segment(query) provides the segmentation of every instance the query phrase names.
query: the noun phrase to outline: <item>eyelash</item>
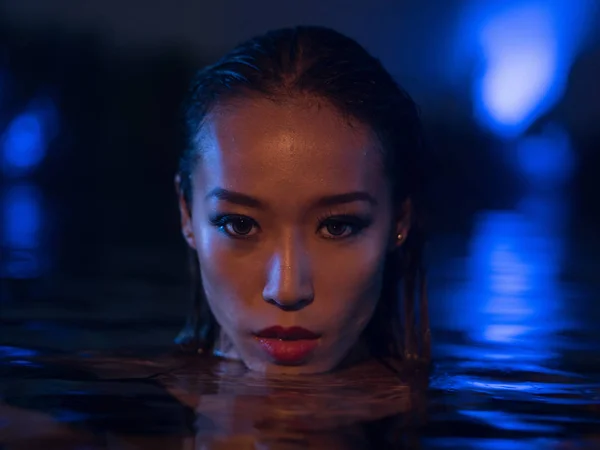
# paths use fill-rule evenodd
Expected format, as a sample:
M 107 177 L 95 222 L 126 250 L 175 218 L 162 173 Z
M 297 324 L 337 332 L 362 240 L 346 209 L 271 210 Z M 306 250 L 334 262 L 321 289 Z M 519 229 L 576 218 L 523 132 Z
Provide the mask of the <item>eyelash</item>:
M 345 239 L 351 238 L 359 235 L 366 228 L 371 224 L 371 219 L 365 216 L 341 214 L 337 215 L 331 214 L 319 217 L 317 221 L 319 231 L 329 225 L 335 224 L 351 228 L 350 234 L 343 236 L 332 236 L 328 237 L 322 236 L 323 238 L 332 240 Z
M 226 227 L 236 221 L 247 221 L 254 227 L 259 228 L 257 223 L 252 219 L 246 216 L 233 214 L 223 214 L 210 219 L 210 223 L 228 236 L 234 239 L 248 239 L 252 237 L 252 235 L 232 233 L 228 231 Z
M 349 234 L 341 236 L 322 236 L 324 239 L 335 240 L 352 238 L 358 235 L 371 224 L 371 219 L 365 216 L 349 215 L 336 215 L 328 214 L 318 218 L 317 222 L 318 226 L 318 231 L 329 225 L 342 225 L 351 229 Z M 210 219 L 210 223 L 228 236 L 234 239 L 250 239 L 254 235 L 231 232 L 227 229 L 228 225 L 235 223 L 235 221 L 247 221 L 255 228 L 260 229 L 256 221 L 247 216 L 232 214 L 223 214 Z

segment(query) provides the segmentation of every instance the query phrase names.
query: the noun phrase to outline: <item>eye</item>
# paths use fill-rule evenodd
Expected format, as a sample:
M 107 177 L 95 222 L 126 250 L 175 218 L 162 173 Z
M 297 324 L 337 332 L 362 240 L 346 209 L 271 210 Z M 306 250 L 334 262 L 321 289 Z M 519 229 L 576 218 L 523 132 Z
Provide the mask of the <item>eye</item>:
M 254 223 L 251 219 L 240 217 L 232 218 L 229 222 L 225 224 L 225 229 L 229 232 L 233 234 L 245 236 L 251 234 L 254 228 Z
M 252 236 L 258 232 L 258 224 L 252 219 L 248 217 L 239 215 L 224 215 L 211 220 L 211 223 L 216 226 L 222 231 L 228 235 L 235 238 L 243 238 Z
M 362 218 L 351 216 L 341 216 L 337 217 L 331 217 L 322 221 L 319 230 L 322 236 L 327 239 L 341 239 L 357 235 L 369 225 L 369 221 Z
M 330 221 L 330 223 L 325 224 L 324 228 L 327 232 L 330 235 L 337 238 L 343 236 L 346 232 L 351 232 L 350 225 L 341 222 L 335 221 Z

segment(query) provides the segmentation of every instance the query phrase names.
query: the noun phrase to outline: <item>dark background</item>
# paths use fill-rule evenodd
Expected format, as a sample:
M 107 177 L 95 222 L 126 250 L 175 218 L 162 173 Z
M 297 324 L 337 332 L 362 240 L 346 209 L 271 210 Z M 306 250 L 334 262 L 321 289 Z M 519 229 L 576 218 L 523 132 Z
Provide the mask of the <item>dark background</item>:
M 14 169 L 4 158 L 1 185 L 3 199 L 0 223 L 2 227 L 0 311 L 1 341 L 16 344 L 65 348 L 168 345 L 182 322 L 188 302 L 185 246 L 179 232 L 173 180 L 181 142 L 179 108 L 194 70 L 211 62 L 241 40 L 276 27 L 304 24 L 328 25 L 357 39 L 379 58 L 421 106 L 428 137 L 428 222 L 431 239 L 432 305 L 440 311 L 439 328 L 445 328 L 467 308 L 485 311 L 470 318 L 482 326 L 482 316 L 499 323 L 537 323 L 546 317 L 534 311 L 552 309 L 547 296 L 548 280 L 577 287 L 566 291 L 587 293 L 557 300 L 560 307 L 593 324 L 600 317 L 593 289 L 598 269 L 600 202 L 597 197 L 600 162 L 600 58 L 598 10 L 596 2 L 562 2 L 566 5 L 585 5 L 585 37 L 568 38 L 582 24 L 567 14 L 553 23 L 560 39 L 558 67 L 567 76 L 563 92 L 509 140 L 476 120 L 477 97 L 472 88 L 485 61 L 476 50 L 477 32 L 484 18 L 501 12 L 501 2 L 488 2 L 482 17 L 468 15 L 476 1 L 358 2 L 313 0 L 286 4 L 274 1 L 131 1 L 5 0 L 0 3 L 0 133 L 5 153 L 11 124 L 28 110 L 42 128 L 43 159 L 29 168 Z M 493 315 L 469 293 L 461 293 L 462 302 L 456 302 L 458 283 L 480 294 L 494 290 L 478 279 L 477 270 L 487 271 L 477 232 L 487 228 L 509 230 L 508 247 L 527 250 L 526 256 L 501 261 L 503 281 L 542 274 L 545 288 L 533 282 L 516 297 L 537 300 L 527 303 L 534 315 Z M 559 130 L 540 145 L 529 146 L 530 171 L 517 164 L 520 143 L 544 134 L 549 124 Z M 569 160 L 550 158 L 558 151 L 552 145 L 567 135 Z M 555 171 L 531 169 L 549 160 Z M 561 173 L 562 166 L 573 167 L 567 175 Z M 543 265 L 557 258 L 556 266 Z

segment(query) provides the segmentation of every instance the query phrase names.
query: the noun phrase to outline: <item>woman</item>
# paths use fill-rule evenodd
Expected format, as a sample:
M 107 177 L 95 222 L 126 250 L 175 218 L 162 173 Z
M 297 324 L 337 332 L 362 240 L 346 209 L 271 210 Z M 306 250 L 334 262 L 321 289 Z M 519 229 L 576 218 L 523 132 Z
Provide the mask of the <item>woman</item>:
M 195 311 L 177 342 L 192 345 L 201 352 L 241 360 L 252 371 L 282 374 L 322 373 L 372 356 L 386 362 L 429 356 L 429 331 L 421 261 L 423 240 L 419 226 L 417 204 L 421 150 L 421 127 L 416 105 L 379 63 L 356 42 L 332 30 L 318 27 L 302 27 L 273 31 L 242 44 L 215 64 L 200 71 L 193 83 L 186 109 L 188 139 L 176 180 L 183 235 L 192 252 L 195 299 Z

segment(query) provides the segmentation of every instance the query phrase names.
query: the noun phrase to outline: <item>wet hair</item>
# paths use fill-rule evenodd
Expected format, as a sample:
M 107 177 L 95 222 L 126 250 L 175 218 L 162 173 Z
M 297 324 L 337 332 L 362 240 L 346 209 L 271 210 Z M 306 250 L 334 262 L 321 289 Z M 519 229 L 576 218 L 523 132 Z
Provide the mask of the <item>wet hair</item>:
M 379 140 L 386 175 L 390 181 L 394 206 L 400 211 L 407 200 L 411 201 L 413 218 L 410 231 L 403 245 L 388 255 L 384 267 L 382 293 L 373 315 L 362 336 L 372 356 L 382 359 L 428 359 L 430 346 L 427 297 L 423 264 L 424 235 L 420 211 L 422 187 L 422 129 L 418 110 L 413 100 L 398 85 L 382 64 L 354 40 L 328 28 L 309 26 L 274 30 L 241 44 L 217 62 L 199 71 L 193 80 L 185 108 L 187 143 L 179 164 L 180 190 L 186 203 L 191 204 L 191 175 L 201 159 L 198 136 L 207 116 L 216 106 L 246 98 L 262 98 L 274 101 L 284 101 L 292 97 L 305 96 L 328 102 L 345 117 L 368 126 Z M 194 312 L 175 342 L 199 351 L 211 352 L 219 335 L 219 327 L 206 301 L 201 281 L 197 255 L 190 251 Z

